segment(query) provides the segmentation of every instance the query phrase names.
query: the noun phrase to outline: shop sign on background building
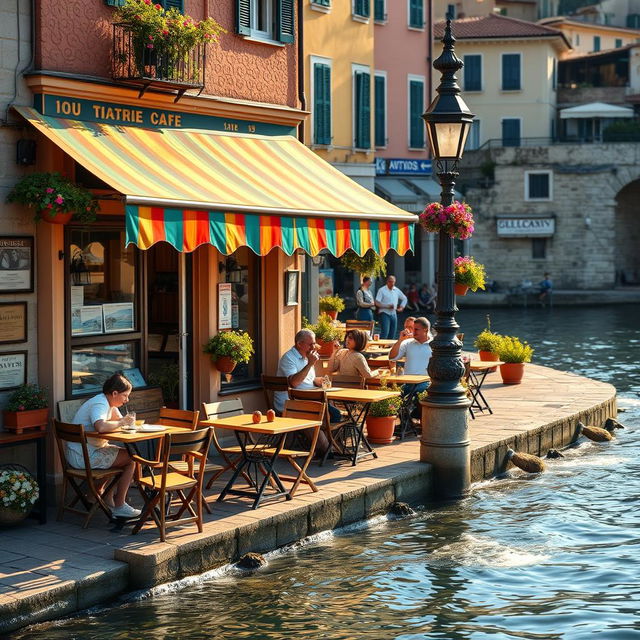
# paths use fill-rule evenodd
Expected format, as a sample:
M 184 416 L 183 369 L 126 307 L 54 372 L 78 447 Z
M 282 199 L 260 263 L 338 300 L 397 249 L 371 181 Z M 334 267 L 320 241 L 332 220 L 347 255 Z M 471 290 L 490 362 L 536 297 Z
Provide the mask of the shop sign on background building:
M 547 218 L 517 218 L 498 218 L 496 222 L 497 224 L 497 232 L 498 236 L 507 237 L 548 237 L 553 235 L 555 231 L 555 218 L 551 217 Z
M 432 172 L 431 160 L 427 160 L 408 158 L 376 158 L 376 175 L 430 175 Z

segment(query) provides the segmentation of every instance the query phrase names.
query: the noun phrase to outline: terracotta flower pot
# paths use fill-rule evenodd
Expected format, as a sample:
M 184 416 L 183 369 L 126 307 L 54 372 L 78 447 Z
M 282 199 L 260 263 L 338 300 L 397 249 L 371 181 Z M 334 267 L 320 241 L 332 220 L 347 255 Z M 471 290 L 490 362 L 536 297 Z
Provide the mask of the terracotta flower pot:
M 335 346 L 333 341 L 326 342 L 320 339 L 316 338 L 316 341 L 320 348 L 319 348 L 318 352 L 320 356 L 324 356 L 329 357 L 334 353 Z
M 48 222 L 52 224 L 59 224 L 64 225 L 70 222 L 73 214 L 72 212 L 56 213 L 52 210 L 41 210 L 40 213 L 42 220 Z
M 467 292 L 469 287 L 466 285 L 461 284 L 457 283 L 454 283 L 454 290 L 456 295 L 462 296 L 466 295 Z
M 5 429 L 20 433 L 25 429 L 38 427 L 41 431 L 45 430 L 49 420 L 49 408 L 39 409 L 20 411 L 3 411 Z
M 366 418 L 367 436 L 368 441 L 377 444 L 388 444 L 392 442 L 394 438 L 395 423 L 396 419 L 395 416 L 379 417 L 372 417 L 370 416 Z
M 214 361 L 214 365 L 219 372 L 223 373 L 231 373 L 235 368 L 237 363 L 229 356 L 218 356 Z
M 479 357 L 481 361 L 499 361 L 499 357 L 498 354 L 490 351 L 479 350 Z M 488 371 L 492 373 L 496 371 L 497 367 L 490 368 Z
M 524 373 L 524 363 L 505 363 L 499 366 L 503 382 L 503 384 L 521 384 Z
M 334 310 L 332 311 L 324 311 L 323 313 L 328 316 L 333 320 L 336 320 L 337 318 L 338 312 Z

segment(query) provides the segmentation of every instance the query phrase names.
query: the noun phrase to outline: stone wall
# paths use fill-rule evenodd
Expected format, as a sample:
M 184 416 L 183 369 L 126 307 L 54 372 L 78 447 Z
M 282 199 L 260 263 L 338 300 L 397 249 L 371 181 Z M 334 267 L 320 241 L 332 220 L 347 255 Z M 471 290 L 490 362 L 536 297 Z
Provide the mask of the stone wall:
M 472 254 L 487 266 L 488 278 L 497 280 L 501 288 L 511 288 L 526 279 L 538 283 L 546 270 L 552 273 L 555 289 L 602 289 L 615 286 L 618 247 L 626 247 L 630 241 L 628 233 L 638 188 L 624 188 L 640 178 L 640 145 L 628 143 L 593 145 L 558 145 L 543 147 L 504 147 L 466 154 L 461 173 L 477 171 L 478 167 L 488 161 L 495 163 L 494 181 L 485 187 L 468 188 L 466 198 L 473 208 L 477 223 L 471 246 Z M 553 237 L 547 239 L 545 259 L 532 258 L 532 238 L 498 238 L 496 231 L 496 219 L 498 215 L 528 216 L 554 216 L 556 228 Z M 552 170 L 552 197 L 550 201 L 525 201 L 525 177 L 528 170 Z M 638 270 L 640 263 L 637 253 L 625 250 L 629 269 Z M 616 227 L 616 220 L 626 221 Z

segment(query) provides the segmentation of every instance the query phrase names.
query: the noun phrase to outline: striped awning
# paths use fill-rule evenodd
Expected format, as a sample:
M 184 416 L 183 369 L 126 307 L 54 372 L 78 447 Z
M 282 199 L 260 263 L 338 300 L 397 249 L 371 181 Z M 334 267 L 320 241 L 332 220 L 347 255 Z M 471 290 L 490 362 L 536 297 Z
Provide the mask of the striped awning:
M 206 243 L 213 244 L 221 253 L 228 254 L 245 245 L 261 256 L 277 246 L 290 255 L 298 248 L 313 256 L 325 248 L 338 257 L 350 248 L 361 255 L 371 248 L 381 255 L 393 248 L 400 256 L 412 248 L 415 216 L 400 209 L 354 182 L 291 136 L 249 135 L 190 129 L 154 129 L 89 122 L 44 116 L 32 108 L 16 107 L 18 112 L 59 147 L 88 170 L 125 197 L 127 242 L 144 249 L 164 240 L 180 251 L 189 252 Z

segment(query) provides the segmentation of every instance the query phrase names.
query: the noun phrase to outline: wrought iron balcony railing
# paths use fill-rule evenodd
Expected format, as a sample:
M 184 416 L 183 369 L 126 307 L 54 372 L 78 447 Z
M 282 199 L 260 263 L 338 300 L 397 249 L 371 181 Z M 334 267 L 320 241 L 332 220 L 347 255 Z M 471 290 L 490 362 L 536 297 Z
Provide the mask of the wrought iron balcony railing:
M 206 53 L 206 44 L 199 44 L 188 50 L 162 43 L 156 43 L 151 47 L 127 24 L 113 23 L 112 75 L 113 79 L 140 87 L 140 97 L 151 86 L 177 92 L 176 103 L 187 90 L 197 90 L 201 93 L 205 85 Z

